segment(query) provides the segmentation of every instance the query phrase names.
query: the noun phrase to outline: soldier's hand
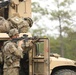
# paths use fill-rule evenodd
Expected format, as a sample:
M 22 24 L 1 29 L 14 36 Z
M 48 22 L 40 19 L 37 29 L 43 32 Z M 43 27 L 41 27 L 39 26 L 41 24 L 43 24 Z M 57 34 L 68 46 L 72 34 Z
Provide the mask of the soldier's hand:
M 19 40 L 21 41 L 18 41 L 18 46 L 21 47 L 23 43 L 23 40 Z
M 39 38 L 36 39 L 31 41 L 32 43 L 36 43 L 39 39 Z

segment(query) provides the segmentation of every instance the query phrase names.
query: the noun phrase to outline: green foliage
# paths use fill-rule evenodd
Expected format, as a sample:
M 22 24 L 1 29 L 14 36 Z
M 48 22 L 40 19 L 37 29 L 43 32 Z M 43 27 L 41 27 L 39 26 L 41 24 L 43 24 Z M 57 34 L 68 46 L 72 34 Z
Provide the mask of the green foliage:
M 56 53 L 60 54 L 60 47 L 59 40 L 55 39 L 52 37 L 50 37 L 50 52 L 52 53 Z
M 41 15 L 45 15 L 48 14 L 48 10 L 46 9 L 47 8 L 43 9 L 38 2 L 33 2 L 32 5 L 33 5 L 32 10 L 33 12 L 43 14 Z
M 72 4 L 74 0 L 61 0 L 63 1 L 58 0 L 54 0 L 54 2 L 56 6 L 57 9 L 51 11 L 53 12 L 49 13 L 53 16 L 49 19 L 58 21 L 59 25 L 59 33 L 60 33 L 59 37 L 60 41 L 59 39 L 60 45 L 60 47 L 61 55 L 64 56 L 64 42 L 63 39 L 64 41 L 63 36 L 63 32 L 65 35 L 65 31 L 67 31 L 67 27 L 68 29 L 70 25 L 73 24 L 72 21 L 70 21 L 74 15 L 71 11 L 70 8 L 71 3 Z M 67 33 L 66 32 L 66 34 L 67 34 Z
M 75 1 L 73 0 L 53 0 L 53 3 L 57 6 L 55 7 L 60 7 L 58 6 L 62 7 L 61 6 L 66 7 L 70 5 Z
M 64 56 L 65 58 L 70 58 L 70 59 L 73 59 L 76 60 L 76 38 L 75 37 L 76 36 L 76 32 L 70 35 L 72 36 L 72 38 L 68 36 L 68 37 L 63 37 L 63 40 L 64 41 L 63 44 L 64 44 Z M 59 42 L 60 41 L 59 38 L 56 39 L 52 37 L 50 37 L 50 51 L 51 53 L 57 53 L 60 54 L 60 43 Z M 72 36 L 74 34 L 74 36 Z M 74 37 L 74 38 L 73 38 Z
M 70 25 L 71 23 L 71 21 L 69 20 L 71 20 L 74 15 L 75 17 L 75 12 L 74 12 L 70 9 L 70 5 L 75 1 L 73 0 L 64 0 L 62 1 L 58 0 L 54 0 L 54 2 L 53 2 L 57 8 L 57 9 L 51 11 L 50 14 L 52 17 L 50 17 L 50 20 L 55 20 L 59 21 L 59 18 L 61 20 L 61 24 L 67 23 L 66 24 L 66 25 Z M 60 25 L 60 24 L 59 23 L 59 25 Z
M 74 59 L 76 60 L 76 37 L 75 39 L 76 35 L 76 32 L 73 33 L 69 32 L 72 34 L 68 34 L 68 37 L 64 38 L 64 47 L 65 53 L 65 57 L 69 58 Z
M 50 29 L 45 26 L 43 27 L 37 25 L 38 28 L 37 29 L 33 29 L 33 31 L 31 31 L 33 35 L 34 36 L 38 36 L 42 37 L 48 35 L 46 34 L 47 30 L 48 30 Z
M 56 8 L 55 10 L 53 9 L 52 11 L 51 9 L 49 13 L 47 8 L 42 8 L 38 2 L 33 2 L 32 5 L 32 9 L 33 13 L 38 14 L 33 17 L 34 21 L 35 22 L 39 22 L 37 21 L 41 20 L 41 18 L 42 16 L 49 15 L 50 18 L 49 19 L 53 21 L 51 22 L 56 21 L 60 22 L 59 23 L 59 25 L 60 26 L 56 27 L 56 29 L 59 28 L 58 31 L 59 29 L 60 33 L 59 37 L 55 39 L 56 38 L 52 37 L 50 36 L 52 35 L 46 36 L 50 38 L 50 52 L 61 54 L 60 48 L 61 50 L 60 46 L 62 46 L 60 44 L 64 45 L 63 46 L 64 53 L 64 57 L 74 59 L 76 60 L 76 40 L 75 36 L 76 38 L 76 33 L 71 27 L 71 25 L 73 25 L 72 17 L 75 16 L 75 12 L 73 12 L 70 8 L 71 4 L 75 1 L 73 0 L 53 0 L 53 3 Z M 48 29 L 48 28 L 41 23 L 41 25 L 41 26 L 39 25 L 37 24 L 36 23 L 37 29 L 32 30 L 33 35 L 36 35 L 42 37 L 46 35 L 47 34 L 45 34 Z M 40 52 L 42 52 L 42 47 L 43 47 L 41 44 Z M 43 27 L 41 27 L 42 26 L 45 26 Z

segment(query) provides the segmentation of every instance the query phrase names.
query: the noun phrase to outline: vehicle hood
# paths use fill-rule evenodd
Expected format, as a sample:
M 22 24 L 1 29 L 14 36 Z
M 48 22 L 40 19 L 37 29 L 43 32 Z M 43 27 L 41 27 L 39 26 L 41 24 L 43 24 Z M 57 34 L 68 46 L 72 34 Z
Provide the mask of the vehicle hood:
M 51 68 L 62 66 L 75 66 L 76 68 L 76 61 L 69 59 L 61 57 L 58 57 L 50 56 L 50 64 Z

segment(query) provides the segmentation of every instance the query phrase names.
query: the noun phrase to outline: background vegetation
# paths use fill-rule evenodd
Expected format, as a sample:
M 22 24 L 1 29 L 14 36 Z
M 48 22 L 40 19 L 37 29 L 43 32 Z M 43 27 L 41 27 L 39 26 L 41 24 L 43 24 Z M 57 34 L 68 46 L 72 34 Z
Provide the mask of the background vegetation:
M 46 36 L 46 37 L 50 38 L 50 51 L 54 53 L 57 53 L 64 57 L 76 60 L 76 28 L 75 21 L 74 17 L 76 17 L 76 11 L 73 11 L 71 8 L 71 6 L 74 2 L 74 0 L 52 0 L 53 3 L 52 4 L 54 5 L 55 9 L 50 8 L 50 6 L 48 4 L 43 8 L 40 4 L 40 1 L 43 1 L 44 4 L 44 0 L 38 0 L 39 2 L 35 1 L 37 2 L 33 1 L 32 4 L 32 11 L 33 15 L 32 17 L 34 22 L 34 26 L 35 26 L 37 27 L 33 28 L 30 30 L 32 33 L 34 35 L 42 37 Z M 54 33 L 55 36 L 50 36 L 52 35 L 46 33 L 49 31 L 49 33 L 51 33 L 56 29 L 58 32 L 57 37 Z M 50 23 L 48 27 L 43 21 L 40 20 L 46 18 L 48 19 L 46 20 L 50 20 Z M 55 26 L 56 27 L 52 30 L 50 29 L 51 23 L 52 22 L 57 22 L 54 24 Z M 49 0 L 45 1 L 47 2 Z

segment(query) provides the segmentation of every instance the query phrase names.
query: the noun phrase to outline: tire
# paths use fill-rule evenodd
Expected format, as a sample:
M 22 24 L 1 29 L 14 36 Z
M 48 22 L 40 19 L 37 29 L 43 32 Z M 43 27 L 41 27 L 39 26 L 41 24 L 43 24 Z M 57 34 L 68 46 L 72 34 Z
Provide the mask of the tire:
M 63 70 L 59 70 L 52 74 L 55 75 L 76 75 L 76 72 L 72 70 L 68 69 L 61 69 Z

